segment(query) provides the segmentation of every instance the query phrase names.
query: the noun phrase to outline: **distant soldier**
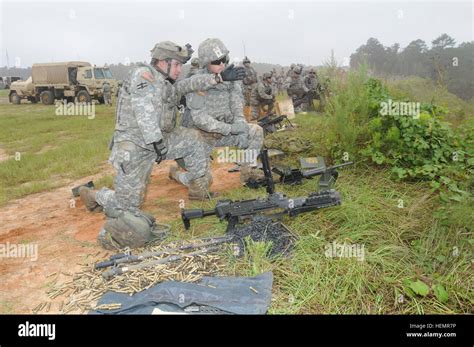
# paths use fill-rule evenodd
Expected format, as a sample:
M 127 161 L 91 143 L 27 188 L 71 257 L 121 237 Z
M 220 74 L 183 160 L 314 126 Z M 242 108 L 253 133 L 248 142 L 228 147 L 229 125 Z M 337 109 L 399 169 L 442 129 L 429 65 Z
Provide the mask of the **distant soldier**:
M 307 110 L 308 105 L 308 98 L 307 100 L 309 90 L 306 86 L 301 75 L 302 73 L 302 65 L 298 65 L 294 67 L 293 72 L 286 80 L 284 84 L 284 88 L 287 92 L 292 101 L 295 112 L 299 112 Z
M 319 104 L 318 111 L 323 111 L 326 103 L 326 88 L 320 81 L 315 70 L 311 68 L 308 73 L 304 78 L 304 84 L 309 90 L 308 100 L 310 105 L 308 106 L 313 107 L 312 102 L 313 98 L 319 100 Z
M 292 64 L 291 63 L 290 68 L 287 72 L 286 74 L 286 78 L 290 77 L 291 76 L 296 65 L 297 64 Z
M 199 69 L 199 59 L 196 57 L 191 60 L 191 66 L 189 71 L 187 75 L 186 74 L 186 78 L 188 78 L 194 75 Z
M 103 96 L 105 105 L 112 106 L 112 102 L 111 89 L 110 85 L 108 81 L 105 81 L 103 85 Z
M 303 78 L 304 83 L 305 85 L 308 89 L 308 105 L 310 109 L 313 109 L 313 101 L 311 100 L 318 99 L 319 99 L 319 83 L 316 72 L 313 68 L 308 71 L 308 72 Z
M 275 100 L 276 90 L 272 84 L 272 74 L 267 72 L 263 74 L 262 81 L 258 83 L 256 88 L 253 89 L 251 94 L 252 120 L 258 120 L 259 116 L 259 112 L 260 106 L 267 106 L 267 114 L 271 113 L 273 110 Z
M 278 76 L 275 68 L 273 68 L 271 72 L 272 84 L 273 85 L 276 90 L 277 88 L 277 78 Z
M 246 75 L 242 82 L 243 84 L 243 91 L 245 103 L 245 106 L 250 106 L 251 104 L 250 100 L 251 96 L 251 92 L 253 88 L 255 88 L 258 81 L 257 76 L 257 74 L 253 67 L 250 66 L 251 62 L 247 56 L 243 60 L 243 64 L 245 69 Z

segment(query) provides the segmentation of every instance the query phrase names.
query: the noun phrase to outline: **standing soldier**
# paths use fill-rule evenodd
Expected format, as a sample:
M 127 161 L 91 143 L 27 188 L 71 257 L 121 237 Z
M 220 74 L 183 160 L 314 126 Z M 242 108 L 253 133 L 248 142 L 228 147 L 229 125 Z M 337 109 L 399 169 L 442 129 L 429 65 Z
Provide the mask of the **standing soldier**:
M 280 72 L 277 78 L 277 92 L 278 94 L 282 94 L 283 92 L 283 84 L 285 81 L 285 73 L 283 68 L 281 68 Z
M 286 89 L 288 95 L 292 100 L 293 105 L 295 112 L 300 112 L 306 110 L 307 106 L 307 98 L 309 90 L 304 83 L 301 76 L 302 72 L 302 65 L 298 65 L 294 67 L 291 75 L 287 78 L 284 84 L 284 89 Z
M 315 99 L 319 99 L 321 100 L 318 92 L 319 90 L 319 83 L 316 72 L 312 67 L 308 72 L 303 78 L 304 84 L 308 89 L 308 104 L 310 110 L 314 110 L 313 100 Z M 321 107 L 321 101 L 320 103 L 320 109 Z
M 175 159 L 182 158 L 190 170 L 186 173 L 180 173 L 179 178 L 191 188 L 199 178 L 205 175 L 208 155 L 205 148 L 199 144 L 197 131 L 180 127 L 175 128 L 177 106 L 180 94 L 206 89 L 221 82 L 222 78 L 215 74 L 195 76 L 175 83 L 181 72 L 182 65 L 188 61 L 192 53 L 190 46 L 182 47 L 170 41 L 165 41 L 157 44 L 152 50 L 151 64 L 138 64 L 131 72 L 128 79 L 124 81 L 117 105 L 115 130 L 112 145 L 112 151 L 109 159 L 116 171 L 114 182 L 115 191 L 105 188 L 96 192 L 84 187 L 78 191 L 88 210 L 93 211 L 103 210 L 108 218 L 98 237 L 98 241 L 105 249 L 114 249 L 128 247 L 140 247 L 152 239 L 152 229 L 160 231 L 152 216 L 140 210 L 154 163 L 159 163 L 165 159 Z
M 267 106 L 267 114 L 270 114 L 273 110 L 275 100 L 276 90 L 272 84 L 272 74 L 268 72 L 263 74 L 262 81 L 257 84 L 257 87 L 252 90 L 251 98 L 252 116 L 252 120 L 258 120 L 259 114 L 260 106 Z
M 277 89 L 277 78 L 278 76 L 275 68 L 273 68 L 271 72 L 271 74 L 272 84 L 275 89 Z
M 286 74 L 286 78 L 290 77 L 291 76 L 296 65 L 295 64 L 291 64 L 290 68 L 287 72 Z
M 242 92 L 240 83 L 234 82 L 225 82 L 211 88 L 205 92 L 191 93 L 187 95 L 187 107 L 191 110 L 188 114 L 190 118 L 186 123 L 200 131 L 208 148 L 209 156 L 215 147 L 236 147 L 247 150 L 254 155 L 255 160 L 263 145 L 263 129 L 256 124 L 248 124 L 243 116 Z M 207 39 L 200 44 L 198 51 L 201 68 L 200 73 L 221 73 L 224 69 L 229 60 L 229 51 L 220 39 Z M 261 173 L 256 168 L 256 162 L 248 163 L 240 164 L 240 179 L 242 183 L 246 182 L 251 178 L 261 178 Z M 203 195 L 207 192 L 211 178 L 209 174 L 208 180 L 202 180 Z M 176 170 L 170 174 L 175 175 Z
M 109 106 L 112 106 L 111 88 L 108 81 L 105 81 L 103 85 L 103 91 L 104 103 Z
M 245 103 L 245 106 L 250 106 L 251 104 L 250 97 L 251 99 L 251 92 L 253 88 L 255 88 L 258 81 L 257 78 L 257 74 L 253 67 L 250 66 L 251 62 L 248 57 L 244 57 L 243 64 L 245 69 L 246 75 L 242 82 L 243 84 L 244 91 L 243 91 Z

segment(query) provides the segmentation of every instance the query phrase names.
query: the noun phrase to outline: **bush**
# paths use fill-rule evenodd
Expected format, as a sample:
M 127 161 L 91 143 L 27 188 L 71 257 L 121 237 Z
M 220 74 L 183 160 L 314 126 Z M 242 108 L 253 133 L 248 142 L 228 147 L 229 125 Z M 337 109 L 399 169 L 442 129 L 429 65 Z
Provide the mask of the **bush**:
M 386 101 L 389 97 L 388 93 L 378 80 L 371 79 L 365 84 L 368 89 L 369 101 L 369 115 L 371 119 L 368 124 L 369 140 L 366 145 L 360 152 L 364 156 L 377 165 L 385 165 L 390 167 L 393 175 L 399 179 L 413 179 L 430 180 L 433 188 L 438 189 L 443 185 L 455 194 L 450 197 L 458 201 L 466 194 L 459 186 L 459 182 L 466 182 L 473 167 L 474 161 L 474 153 L 472 145 L 472 129 L 462 136 L 457 135 L 441 118 L 446 114 L 447 110 L 434 104 L 421 104 L 419 117 L 392 114 L 380 115 L 380 101 Z M 464 184 L 465 189 L 469 188 Z

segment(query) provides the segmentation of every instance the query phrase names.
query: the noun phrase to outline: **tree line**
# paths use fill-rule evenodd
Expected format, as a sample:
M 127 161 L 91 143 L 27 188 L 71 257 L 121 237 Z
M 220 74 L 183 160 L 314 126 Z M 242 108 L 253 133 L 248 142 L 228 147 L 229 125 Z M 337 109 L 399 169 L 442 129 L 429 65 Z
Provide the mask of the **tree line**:
M 474 97 L 474 41 L 461 43 L 457 45 L 455 39 L 444 33 L 431 42 L 430 48 L 425 41 L 419 39 L 413 40 L 402 50 L 399 43 L 395 43 L 391 46 L 387 47 L 383 45 L 375 38 L 369 38 L 366 44 L 361 45 L 350 57 L 350 68 L 357 68 L 362 64 L 367 64 L 373 73 L 380 76 L 407 76 L 414 75 L 434 80 L 438 85 L 446 87 L 449 91 L 463 99 L 468 100 Z

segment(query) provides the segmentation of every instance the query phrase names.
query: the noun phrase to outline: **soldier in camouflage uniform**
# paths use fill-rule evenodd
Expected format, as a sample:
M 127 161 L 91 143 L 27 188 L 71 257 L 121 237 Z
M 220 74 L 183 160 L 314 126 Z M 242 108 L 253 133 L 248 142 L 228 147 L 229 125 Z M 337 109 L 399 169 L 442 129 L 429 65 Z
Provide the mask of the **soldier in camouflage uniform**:
M 312 100 L 316 99 L 320 100 L 319 106 L 319 110 L 322 110 L 324 108 L 325 100 L 324 95 L 321 91 L 321 86 L 316 72 L 312 67 L 308 72 L 303 78 L 304 84 L 308 89 L 308 101 L 310 109 L 313 109 L 313 102 Z
M 199 69 L 199 59 L 195 57 L 191 61 L 191 66 L 189 71 L 187 75 L 186 74 L 186 78 L 188 78 L 196 74 L 196 73 Z
M 259 112 L 260 106 L 267 106 L 267 114 L 271 113 L 273 110 L 275 100 L 276 90 L 272 84 L 272 74 L 267 72 L 263 74 L 262 81 L 258 83 L 256 88 L 253 89 L 251 96 L 252 119 L 257 120 L 259 116 Z
M 277 78 L 278 76 L 275 68 L 274 67 L 270 73 L 271 73 L 272 84 L 275 89 L 277 88 Z
M 106 249 L 114 249 L 126 247 L 141 247 L 152 238 L 152 229 L 157 230 L 154 217 L 140 210 L 154 163 L 167 159 L 183 158 L 190 171 L 180 173 L 180 180 L 192 187 L 193 182 L 206 174 L 208 150 L 201 144 L 199 132 L 192 129 L 175 128 L 177 106 L 180 94 L 198 90 L 204 90 L 224 81 L 220 76 L 213 74 L 206 74 L 175 82 L 181 71 L 181 66 L 188 61 L 192 52 L 190 46 L 182 47 L 170 41 L 159 42 L 153 49 L 151 64 L 140 64 L 132 70 L 128 79 L 124 81 L 116 109 L 116 122 L 112 145 L 112 151 L 109 159 L 116 171 L 116 176 L 114 181 L 115 191 L 105 188 L 96 192 L 84 187 L 78 191 L 87 208 L 91 211 L 104 209 L 108 219 L 98 236 L 99 243 Z
M 103 96 L 105 105 L 112 106 L 111 88 L 109 82 L 105 81 L 103 85 Z
M 308 108 L 308 100 L 307 98 L 309 90 L 307 86 L 304 83 L 302 76 L 302 65 L 296 65 L 293 69 L 291 76 L 287 77 L 285 82 L 283 88 L 286 89 L 288 95 L 292 100 L 293 105 L 295 112 L 299 112 L 304 111 Z
M 248 58 L 249 57 L 245 57 L 243 61 L 243 64 L 245 69 L 246 75 L 242 82 L 243 84 L 243 93 L 245 102 L 245 106 L 250 106 L 251 104 L 251 99 L 250 101 L 252 89 L 253 90 L 255 88 L 258 81 L 257 78 L 257 74 L 253 67 L 250 66 L 251 62 Z
M 277 76 L 277 92 L 278 94 L 282 94 L 283 90 L 283 84 L 285 80 L 285 74 L 283 68 L 282 68 Z
M 292 75 L 293 71 L 296 66 L 296 64 L 292 64 L 291 63 L 290 68 L 287 72 L 286 74 L 286 78 L 290 77 Z
M 253 151 L 258 154 L 263 144 L 263 129 L 256 124 L 248 124 L 243 115 L 242 91 L 240 83 L 234 82 L 226 82 L 211 88 L 205 92 L 191 93 L 187 95 L 187 106 L 190 110 L 189 117 L 183 124 L 199 129 L 202 134 L 210 154 L 215 147 L 235 146 L 239 148 Z M 198 51 L 201 68 L 200 73 L 218 73 L 224 69 L 229 59 L 229 52 L 225 45 L 218 39 L 206 39 L 199 47 Z M 261 176 L 255 167 L 255 163 L 242 163 L 240 167 L 240 178 L 242 183 L 249 179 Z M 209 181 L 202 180 L 202 186 L 203 192 L 209 188 Z

